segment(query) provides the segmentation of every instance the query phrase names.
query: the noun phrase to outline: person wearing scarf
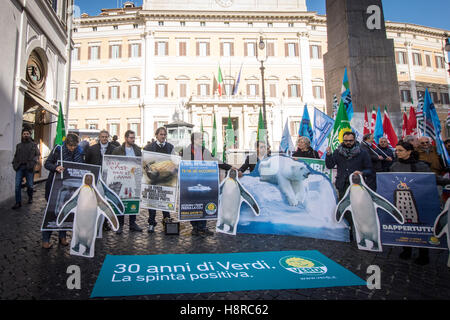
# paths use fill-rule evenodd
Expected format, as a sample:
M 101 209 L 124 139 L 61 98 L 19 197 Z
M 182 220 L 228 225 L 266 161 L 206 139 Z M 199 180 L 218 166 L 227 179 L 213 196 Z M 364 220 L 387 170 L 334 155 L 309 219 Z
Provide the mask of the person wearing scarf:
M 311 146 L 311 142 L 308 137 L 302 136 L 300 136 L 297 141 L 297 150 L 292 155 L 292 157 L 311 158 L 320 159 L 318 152 L 314 150 Z
M 58 145 L 53 150 L 43 165 L 49 172 L 45 187 L 45 198 L 48 202 L 49 199 L 51 188 L 53 181 L 54 174 L 63 172 L 65 168 L 58 164 L 58 160 L 61 160 L 61 149 L 63 162 L 66 161 L 84 163 L 84 159 L 83 152 L 78 145 L 79 139 L 77 135 L 70 133 L 68 133 L 62 147 Z M 46 249 L 51 248 L 50 238 L 53 231 L 42 231 L 42 247 Z M 59 231 L 59 243 L 64 246 L 66 246 L 70 243 L 66 240 L 66 231 Z

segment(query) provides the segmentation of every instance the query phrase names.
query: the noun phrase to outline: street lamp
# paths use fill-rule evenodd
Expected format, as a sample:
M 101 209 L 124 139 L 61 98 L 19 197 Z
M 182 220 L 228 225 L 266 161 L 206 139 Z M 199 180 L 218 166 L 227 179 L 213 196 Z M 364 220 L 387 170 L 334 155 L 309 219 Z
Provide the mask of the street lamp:
M 260 62 L 261 66 L 260 66 L 262 82 L 262 99 L 263 117 L 264 127 L 266 131 L 265 136 L 266 143 L 268 143 L 268 133 L 267 126 L 266 107 L 265 96 L 264 75 L 264 69 L 265 71 L 264 63 L 267 59 L 267 52 L 265 49 L 266 46 L 264 41 L 262 35 L 260 35 L 257 52 L 256 55 L 256 59 Z M 260 53 L 261 50 L 261 55 Z M 257 139 L 259 138 L 258 136 Z

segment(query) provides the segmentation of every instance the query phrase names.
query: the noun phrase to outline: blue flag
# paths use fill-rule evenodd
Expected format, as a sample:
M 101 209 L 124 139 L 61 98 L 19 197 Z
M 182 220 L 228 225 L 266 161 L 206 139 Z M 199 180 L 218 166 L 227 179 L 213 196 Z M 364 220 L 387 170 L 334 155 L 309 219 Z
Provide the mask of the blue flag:
M 240 78 L 242 69 L 242 63 L 240 69 L 240 70 L 236 81 L 234 86 L 232 95 L 237 95 L 238 91 L 238 87 L 240 82 Z
M 341 99 L 343 102 L 346 108 L 348 119 L 350 121 L 352 120 L 354 112 L 353 108 L 349 82 L 347 72 L 347 68 L 345 68 L 345 70 L 341 94 Z
M 280 144 L 279 151 L 285 153 L 287 153 L 289 156 L 289 152 L 294 152 L 295 150 L 294 144 L 293 144 L 289 130 L 288 123 L 288 119 L 286 119 L 286 123 L 284 128 L 282 138 Z
M 383 138 L 384 133 L 381 114 L 380 107 L 378 107 L 376 119 L 376 122 L 374 132 L 374 139 L 377 144 L 379 143 L 379 140 L 382 136 Z
M 312 128 L 309 115 L 307 108 L 307 105 L 305 104 L 303 115 L 298 134 L 300 135 L 298 136 L 304 136 L 309 138 L 312 143 L 314 135 Z
M 449 156 L 443 141 L 441 133 L 442 128 L 440 122 L 437 112 L 431 97 L 427 89 L 426 88 L 423 109 L 423 114 L 425 127 L 425 131 L 424 135 L 432 138 L 436 142 L 437 152 L 443 159 L 447 166 L 450 165 L 450 161 Z
M 334 125 L 334 120 L 330 117 L 316 108 L 315 107 L 314 114 L 314 138 L 311 145 L 312 148 L 317 151 L 324 149 L 328 146 L 328 141 L 327 139 Z

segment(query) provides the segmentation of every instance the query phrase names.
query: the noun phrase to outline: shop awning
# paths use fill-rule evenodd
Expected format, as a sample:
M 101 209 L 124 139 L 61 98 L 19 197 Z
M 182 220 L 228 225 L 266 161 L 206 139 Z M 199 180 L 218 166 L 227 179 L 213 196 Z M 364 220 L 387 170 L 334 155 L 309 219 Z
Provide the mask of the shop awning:
M 34 93 L 30 91 L 26 91 L 25 94 L 25 95 L 31 99 L 37 104 L 39 105 L 47 111 L 53 114 L 54 115 L 58 116 L 58 110 L 57 110 L 51 106 L 48 102 L 41 97 Z

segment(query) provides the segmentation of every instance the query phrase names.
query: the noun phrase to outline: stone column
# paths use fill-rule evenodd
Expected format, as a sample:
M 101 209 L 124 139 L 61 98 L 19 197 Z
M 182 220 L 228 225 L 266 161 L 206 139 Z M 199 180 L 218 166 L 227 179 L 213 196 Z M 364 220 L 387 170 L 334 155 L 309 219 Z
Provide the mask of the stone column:
M 347 67 L 354 110 L 354 118 L 353 123 L 357 130 L 362 132 L 364 115 L 364 107 L 369 107 L 373 105 L 387 106 L 394 127 L 400 135 L 401 126 L 400 97 L 396 69 L 393 39 L 387 39 L 381 0 L 326 0 L 327 22 L 328 52 L 324 55 L 324 59 L 327 105 L 328 114 L 331 114 L 333 94 L 340 95 L 345 67 Z

